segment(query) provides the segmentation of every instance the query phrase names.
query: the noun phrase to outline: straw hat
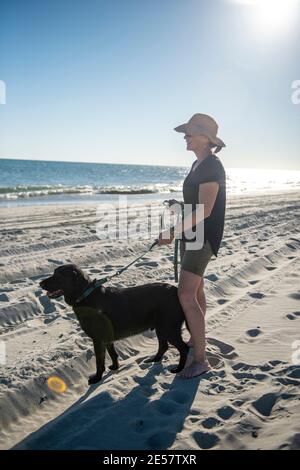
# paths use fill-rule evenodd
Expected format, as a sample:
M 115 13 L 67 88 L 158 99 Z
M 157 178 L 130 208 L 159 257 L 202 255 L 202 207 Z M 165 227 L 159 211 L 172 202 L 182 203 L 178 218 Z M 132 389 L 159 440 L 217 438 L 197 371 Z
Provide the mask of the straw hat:
M 216 146 L 221 148 L 226 146 L 224 142 L 217 136 L 218 129 L 218 125 L 214 119 L 208 115 L 204 114 L 196 113 L 198 114 L 193 115 L 191 119 L 186 123 L 174 128 L 175 131 L 193 135 L 203 135 L 207 136 L 212 143 Z

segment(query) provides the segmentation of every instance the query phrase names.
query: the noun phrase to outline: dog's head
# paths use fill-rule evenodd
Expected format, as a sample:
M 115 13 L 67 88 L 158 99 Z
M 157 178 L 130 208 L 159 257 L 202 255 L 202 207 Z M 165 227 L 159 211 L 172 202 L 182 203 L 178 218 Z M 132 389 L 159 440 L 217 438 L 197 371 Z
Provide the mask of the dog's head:
M 89 285 L 92 282 L 89 276 L 74 264 L 66 264 L 55 269 L 53 275 L 45 279 L 40 282 L 40 287 L 47 291 L 48 298 L 55 299 L 61 296 L 64 296 L 65 300 L 69 305 L 73 305 L 76 300 Z

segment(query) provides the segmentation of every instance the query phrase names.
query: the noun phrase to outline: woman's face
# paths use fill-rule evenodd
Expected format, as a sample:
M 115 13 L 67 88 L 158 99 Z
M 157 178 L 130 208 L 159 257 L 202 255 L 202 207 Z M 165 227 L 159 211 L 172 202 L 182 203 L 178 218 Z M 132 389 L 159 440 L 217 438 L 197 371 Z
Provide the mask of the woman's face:
M 208 147 L 210 142 L 210 141 L 207 136 L 203 135 L 197 135 L 185 134 L 184 139 L 186 140 L 187 146 L 187 150 L 195 151 L 198 150 L 202 150 Z

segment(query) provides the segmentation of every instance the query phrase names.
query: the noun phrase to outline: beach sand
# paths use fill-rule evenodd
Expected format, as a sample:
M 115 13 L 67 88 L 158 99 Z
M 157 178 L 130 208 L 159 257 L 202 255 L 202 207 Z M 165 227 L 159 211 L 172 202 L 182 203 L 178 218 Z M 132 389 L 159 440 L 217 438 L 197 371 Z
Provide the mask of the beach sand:
M 218 367 L 198 378 L 183 380 L 170 373 L 168 369 L 178 361 L 177 350 L 170 348 L 161 364 L 145 364 L 143 360 L 156 353 L 157 343 L 153 330 L 116 343 L 121 366 L 118 372 L 107 369 L 100 384 L 88 387 L 86 377 L 96 369 L 91 341 L 83 334 L 71 310 L 62 298 L 50 301 L 39 286 L 39 281 L 63 263 L 75 262 L 94 278 L 112 274 L 151 246 L 153 238 L 141 240 L 100 240 L 95 231 L 97 219 L 95 205 L 53 205 L 0 208 L 1 245 L 0 250 L 0 345 L 6 348 L 6 364 L 0 365 L 0 449 L 7 449 L 198 449 L 300 449 L 300 352 L 300 292 L 299 191 L 228 198 L 224 238 L 217 258 L 213 257 L 205 274 L 205 289 L 207 301 L 207 348 L 210 361 Z M 130 286 L 159 281 L 175 284 L 173 273 L 173 244 L 154 248 L 144 258 L 107 285 Z M 55 393 L 48 388 L 46 379 L 52 376 L 59 376 L 67 386 L 65 393 Z M 184 339 L 189 337 L 184 329 Z

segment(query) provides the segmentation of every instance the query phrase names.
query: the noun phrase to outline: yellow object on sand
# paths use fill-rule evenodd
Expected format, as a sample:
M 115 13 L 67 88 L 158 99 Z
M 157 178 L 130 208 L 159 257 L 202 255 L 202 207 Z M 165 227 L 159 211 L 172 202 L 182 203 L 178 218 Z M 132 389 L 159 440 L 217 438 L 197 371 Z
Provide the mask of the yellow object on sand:
M 47 384 L 50 390 L 56 393 L 63 393 L 67 390 L 67 386 L 64 381 L 60 378 L 56 376 L 52 376 L 47 379 Z

